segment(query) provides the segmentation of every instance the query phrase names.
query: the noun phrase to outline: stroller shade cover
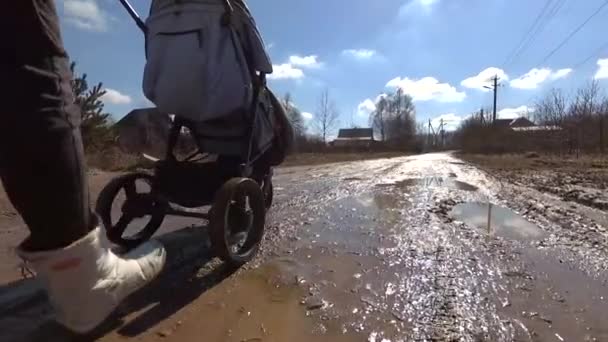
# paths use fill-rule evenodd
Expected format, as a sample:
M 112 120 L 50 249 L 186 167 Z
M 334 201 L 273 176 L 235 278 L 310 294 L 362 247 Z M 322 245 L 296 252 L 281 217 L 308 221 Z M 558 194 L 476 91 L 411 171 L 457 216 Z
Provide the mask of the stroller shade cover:
M 253 80 L 257 72 L 272 73 L 272 64 L 264 48 L 264 43 L 246 6 L 241 2 L 236 2 L 228 26 L 224 20 L 227 10 L 222 0 L 157 0 L 152 3 L 150 14 L 145 23 L 147 28 L 146 43 L 146 53 L 147 59 L 144 71 L 143 86 L 144 93 L 162 112 L 174 114 L 183 118 L 195 121 L 206 121 L 226 117 L 243 110 L 248 111 L 251 106 L 254 91 Z
M 231 13 L 225 0 L 157 0 L 152 2 L 149 16 L 146 21 L 146 54 L 147 60 L 144 71 L 143 92 L 157 107 L 161 112 L 174 114 L 184 121 L 201 149 L 208 153 L 246 157 L 251 154 L 262 153 L 285 137 L 277 137 L 288 128 L 280 117 L 277 123 L 277 116 L 283 114 L 269 90 L 257 80 L 258 73 L 272 73 L 272 64 L 254 20 L 244 2 L 237 0 L 231 0 Z M 255 87 L 259 87 L 259 96 L 254 100 Z M 252 127 L 251 148 L 248 138 Z M 226 21 L 226 13 L 230 13 L 230 21 Z

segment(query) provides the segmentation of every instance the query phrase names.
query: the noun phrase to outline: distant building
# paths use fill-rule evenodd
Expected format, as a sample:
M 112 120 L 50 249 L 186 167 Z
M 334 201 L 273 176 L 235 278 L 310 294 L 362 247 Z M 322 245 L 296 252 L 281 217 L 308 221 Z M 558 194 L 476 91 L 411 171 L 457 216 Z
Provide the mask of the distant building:
M 528 119 L 523 117 L 513 119 L 498 119 L 494 122 L 496 126 L 502 128 L 508 128 L 514 131 L 519 132 L 530 132 L 553 131 L 558 131 L 562 128 L 558 126 L 538 126 Z
M 518 117 L 520 118 L 510 119 L 496 119 L 493 124 L 497 127 L 515 129 L 513 128 L 532 127 L 536 125 L 533 122 L 528 119 L 523 117 Z
M 332 142 L 330 144 L 335 147 L 347 147 L 366 148 L 370 148 L 375 142 L 372 128 L 351 128 L 347 129 L 340 129 L 339 132 L 338 137 Z
M 132 111 L 112 126 L 118 134 L 117 141 L 118 145 L 124 152 L 131 153 L 146 153 L 160 155 L 165 151 L 171 124 L 171 119 L 169 115 L 163 115 L 155 108 L 141 108 Z

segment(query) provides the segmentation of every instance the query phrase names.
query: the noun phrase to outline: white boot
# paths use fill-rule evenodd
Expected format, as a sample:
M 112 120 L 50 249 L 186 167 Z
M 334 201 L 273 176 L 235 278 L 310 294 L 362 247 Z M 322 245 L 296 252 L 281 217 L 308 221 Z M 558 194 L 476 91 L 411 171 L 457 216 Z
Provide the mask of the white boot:
M 47 292 L 50 301 L 56 312 L 57 321 L 74 332 L 83 333 L 91 331 L 105 320 L 114 310 L 122 300 L 155 278 L 165 265 L 166 253 L 160 242 L 151 241 L 144 244 L 125 255 L 118 256 L 109 249 L 109 243 L 99 227 L 66 248 L 56 250 L 39 252 L 29 252 L 19 249 L 18 254 L 32 265 Z

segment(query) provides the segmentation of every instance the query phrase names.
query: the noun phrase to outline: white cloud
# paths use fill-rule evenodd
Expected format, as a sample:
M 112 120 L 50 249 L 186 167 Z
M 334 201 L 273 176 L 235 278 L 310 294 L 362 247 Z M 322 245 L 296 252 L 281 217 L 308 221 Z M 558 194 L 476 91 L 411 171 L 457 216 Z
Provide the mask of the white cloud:
M 565 69 L 560 69 L 554 72 L 550 77 L 553 80 L 555 80 L 566 77 L 574 70 L 570 68 L 563 68 Z
M 322 66 L 322 63 L 319 62 L 318 57 L 319 56 L 313 55 L 303 57 L 296 55 L 294 55 L 289 57 L 289 63 L 294 66 L 299 66 L 305 68 L 318 68 Z
M 422 6 L 428 7 L 433 5 L 439 2 L 439 0 L 414 0 L 414 2 L 416 2 L 420 4 Z
M 107 22 L 108 18 L 106 13 L 102 11 L 95 0 L 64 0 L 64 11 L 67 21 L 80 28 L 85 30 L 102 32 L 107 30 L 108 26 Z
M 132 102 L 132 100 L 130 96 L 123 94 L 116 90 L 108 88 L 106 88 L 105 91 L 106 92 L 102 97 L 101 99 L 105 102 L 112 104 L 119 105 L 128 104 Z
M 346 56 L 352 57 L 359 60 L 367 60 L 377 55 L 377 53 L 375 50 L 365 49 L 348 49 L 343 51 L 342 50 L 342 54 Z
M 317 69 L 322 67 L 322 63 L 318 60 L 318 56 L 314 55 L 302 57 L 297 55 L 293 55 L 289 57 L 288 62 L 281 64 L 277 65 L 273 65 L 273 73 L 267 76 L 270 79 L 276 80 L 293 79 L 298 80 L 304 78 L 305 76 L 303 69 Z
M 533 111 L 533 108 L 525 105 L 524 105 L 514 108 L 506 108 L 499 111 L 497 113 L 498 118 L 505 119 L 512 119 L 520 117 L 525 115 Z
M 314 118 L 314 114 L 313 114 L 309 112 L 302 112 L 302 116 L 306 121 L 311 120 Z
M 414 101 L 428 101 L 433 100 L 441 102 L 462 102 L 466 97 L 466 93 L 457 91 L 457 89 L 448 83 L 439 83 L 439 81 L 433 77 L 426 77 L 418 80 L 406 78 L 397 77 L 386 84 L 387 87 L 394 88 L 400 88 L 405 93 L 411 96 Z
M 479 73 L 478 75 L 467 78 L 465 80 L 461 81 L 461 85 L 467 88 L 480 90 L 483 91 L 490 91 L 486 88 L 483 86 L 491 86 L 492 84 L 491 80 L 494 76 L 498 76 L 502 80 L 508 80 L 509 78 L 507 74 L 502 69 L 494 67 L 489 67 Z
M 607 79 L 608 77 L 608 58 L 604 59 L 600 59 L 596 62 L 599 67 L 594 77 L 596 80 L 603 79 Z
M 369 117 L 370 114 L 376 110 L 376 106 L 377 100 L 375 103 L 372 99 L 367 99 L 358 104 L 357 113 L 360 116 Z
M 303 70 L 296 68 L 290 63 L 286 63 L 279 65 L 273 65 L 273 73 L 268 75 L 269 79 L 279 80 L 286 79 L 300 79 L 305 77 Z
M 381 100 L 382 99 L 387 97 L 388 95 L 385 93 L 381 93 L 374 99 L 366 99 L 360 103 L 357 107 L 357 114 L 360 116 L 365 117 L 369 117 L 370 114 L 376 110 L 378 104 Z
M 544 68 L 540 69 L 534 68 L 525 74 L 515 79 L 510 82 L 511 87 L 521 89 L 535 89 L 539 87 L 543 82 L 550 80 L 556 80 L 568 76 L 572 71 L 572 69 L 568 68 L 558 70 L 554 72 L 549 68 Z
M 414 14 L 418 14 L 422 13 L 426 14 L 430 14 L 433 8 L 440 0 L 408 0 L 399 8 L 399 16 L 408 16 Z
M 436 117 L 431 120 L 434 130 L 437 131 L 441 125 L 442 119 L 444 123 L 444 129 L 447 131 L 453 131 L 457 129 L 460 125 L 462 121 L 469 117 L 467 116 L 463 117 L 458 115 L 454 113 L 446 113 L 448 114 L 443 114 Z

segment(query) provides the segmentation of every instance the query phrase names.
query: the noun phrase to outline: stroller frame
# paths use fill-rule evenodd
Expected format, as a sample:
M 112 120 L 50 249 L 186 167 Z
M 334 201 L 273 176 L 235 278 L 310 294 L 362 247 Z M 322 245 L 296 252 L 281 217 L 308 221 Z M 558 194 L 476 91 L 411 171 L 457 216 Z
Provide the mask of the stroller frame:
M 234 266 L 240 266 L 253 258 L 260 246 L 263 237 L 266 211 L 272 205 L 272 169 L 269 165 L 258 168 L 256 164 L 265 161 L 260 159 L 267 150 L 262 150 L 253 155 L 254 133 L 258 113 L 256 109 L 262 92 L 266 91 L 266 73 L 260 72 L 253 80 L 254 91 L 250 111 L 252 118 L 248 123 L 246 133 L 247 144 L 244 157 L 239 159 L 238 170 L 232 170 L 225 178 L 219 162 L 197 163 L 193 159 L 198 155 L 207 153 L 198 146 L 195 152 L 179 162 L 174 151 L 184 127 L 190 128 L 187 120 L 182 119 L 176 116 L 171 124 L 166 154 L 164 160 L 155 160 L 156 167 L 153 173 L 143 172 L 131 173 L 117 177 L 108 183 L 98 197 L 96 210 L 106 229 L 106 233 L 110 241 L 128 249 L 134 248 L 152 237 L 160 227 L 166 215 L 201 219 L 209 222 L 212 250 L 224 261 Z M 150 216 L 150 221 L 137 233 L 132 237 L 122 237 L 128 225 L 135 219 Z M 112 205 L 123 189 L 127 198 L 121 208 L 122 214 L 115 224 L 112 219 Z M 119 0 L 143 33 L 147 33 L 146 25 L 127 0 Z M 234 10 L 230 0 L 222 0 L 226 10 L 223 23 L 230 26 Z M 136 181 L 142 181 L 148 184 L 151 190 L 147 193 L 138 193 Z M 215 167 L 214 177 L 209 177 L 204 171 Z M 206 212 L 198 208 L 211 205 L 211 209 Z M 239 235 L 241 240 L 234 247 L 234 241 Z M 210 184 L 209 179 L 214 180 L 221 184 Z M 192 136 L 196 139 L 194 131 L 190 129 Z

